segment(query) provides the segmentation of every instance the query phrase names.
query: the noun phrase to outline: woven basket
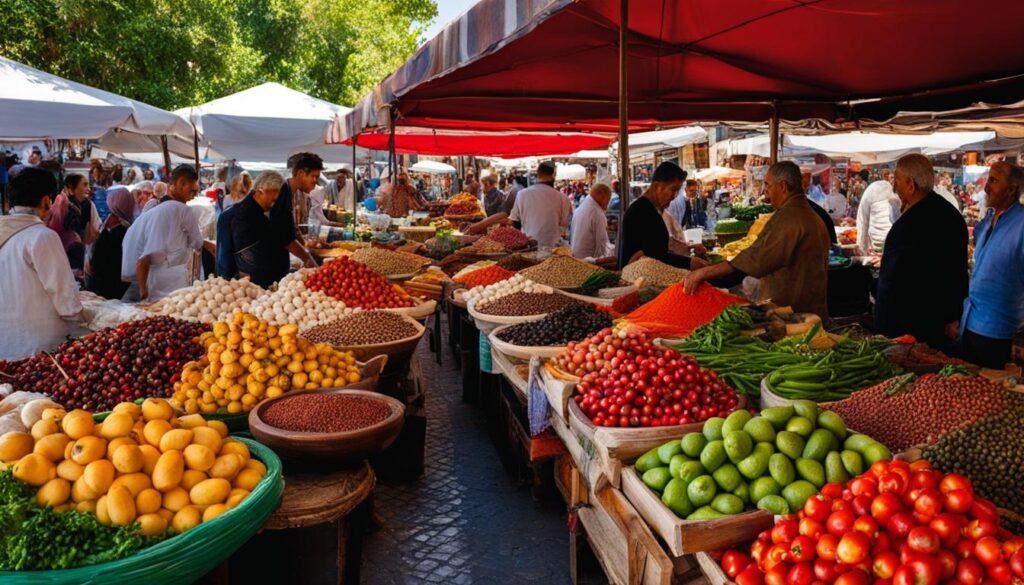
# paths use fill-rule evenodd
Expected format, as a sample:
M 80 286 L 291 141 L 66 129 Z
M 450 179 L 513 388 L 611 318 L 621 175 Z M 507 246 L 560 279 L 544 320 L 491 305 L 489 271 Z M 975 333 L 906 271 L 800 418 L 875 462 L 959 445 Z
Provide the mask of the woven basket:
M 220 564 L 257 533 L 267 519 L 277 507 L 284 489 L 281 461 L 270 448 L 251 440 L 239 437 L 249 448 L 251 455 L 266 464 L 267 474 L 239 506 L 208 522 L 203 523 L 183 534 L 174 536 L 124 559 L 96 565 L 52 571 L 0 572 L 0 583 L 7 585 L 95 585 L 115 583 L 119 585 L 172 585 L 192 583 Z
M 390 356 L 398 359 L 413 352 L 426 331 L 425 327 L 412 317 L 403 314 L 404 319 L 414 325 L 417 332 L 411 336 L 401 339 L 384 343 L 347 346 L 333 345 L 336 350 L 352 352 L 358 361 L 368 361 L 378 356 Z

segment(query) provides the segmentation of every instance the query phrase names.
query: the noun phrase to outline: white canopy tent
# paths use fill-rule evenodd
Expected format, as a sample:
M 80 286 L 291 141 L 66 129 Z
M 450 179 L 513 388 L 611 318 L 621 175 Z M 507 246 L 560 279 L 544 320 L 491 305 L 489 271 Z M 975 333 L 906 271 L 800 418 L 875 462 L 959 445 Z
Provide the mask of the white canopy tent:
M 456 172 L 455 167 L 441 162 L 428 160 L 418 161 L 418 162 L 410 167 L 408 170 L 412 172 L 416 172 L 436 174 L 452 174 Z
M 707 141 L 707 133 L 704 128 L 692 126 L 632 134 L 629 137 L 629 146 L 630 156 L 648 154 L 664 150 L 679 148 L 690 144 Z M 612 146 L 617 150 L 617 143 Z
M 320 155 L 326 163 L 353 163 L 353 149 L 348 146 L 324 144 L 329 125 L 336 115 L 346 113 L 349 109 L 270 82 L 197 106 L 180 109 L 175 112 L 195 124 L 200 134 L 200 157 L 206 160 L 264 161 L 270 163 L 284 162 L 290 155 L 300 152 L 310 152 Z M 356 157 L 359 164 L 373 160 L 371 154 L 364 149 L 357 149 Z M 172 149 L 181 154 L 182 145 L 176 143 Z
M 896 134 L 861 132 L 850 132 L 814 136 L 793 134 L 783 136 L 782 155 L 788 157 L 810 156 L 821 154 L 834 158 L 847 158 L 866 164 L 877 164 L 895 161 L 906 154 L 917 153 L 928 155 L 936 155 L 960 149 L 965 146 L 985 142 L 995 138 L 995 132 L 939 132 L 927 134 Z M 770 140 L 768 135 L 757 135 L 749 137 L 722 141 L 715 145 L 719 161 L 735 155 L 754 155 L 768 158 L 770 154 Z
M 49 138 L 100 139 L 113 131 L 154 136 L 176 136 L 191 142 L 194 130 L 188 122 L 170 112 L 125 97 L 61 78 L 4 58 L 0 56 L 0 141 L 22 142 Z
M 583 165 L 575 164 L 562 164 L 560 163 L 556 165 L 556 172 L 555 176 L 556 180 L 582 180 L 586 178 L 586 170 Z
M 696 179 L 702 181 L 708 181 L 726 179 L 736 179 L 743 178 L 746 173 L 742 170 L 732 169 L 727 167 L 715 166 L 710 168 L 698 171 L 694 174 Z

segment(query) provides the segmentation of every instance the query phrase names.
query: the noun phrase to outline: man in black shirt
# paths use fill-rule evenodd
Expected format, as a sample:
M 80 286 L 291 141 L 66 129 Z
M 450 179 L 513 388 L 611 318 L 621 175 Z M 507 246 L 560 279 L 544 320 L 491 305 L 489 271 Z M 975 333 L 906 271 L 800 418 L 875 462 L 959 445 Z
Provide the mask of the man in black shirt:
M 664 221 L 662 213 L 679 191 L 688 174 L 677 165 L 670 162 L 663 162 L 655 171 L 649 188 L 633 203 L 627 208 L 623 221 L 623 240 L 618 249 L 618 265 L 620 269 L 641 256 L 647 256 L 676 267 L 690 269 L 692 264 L 705 265 L 701 260 L 691 261 L 690 257 L 675 254 L 669 251 L 669 233 Z
M 933 190 L 934 172 L 931 164 L 924 155 L 912 154 L 901 158 L 897 164 L 894 187 L 902 203 L 902 213 L 886 237 L 879 278 L 875 309 L 875 327 L 878 332 L 890 336 L 909 334 L 937 349 L 950 349 L 968 290 L 967 250 L 968 238 L 966 226 L 958 211 Z

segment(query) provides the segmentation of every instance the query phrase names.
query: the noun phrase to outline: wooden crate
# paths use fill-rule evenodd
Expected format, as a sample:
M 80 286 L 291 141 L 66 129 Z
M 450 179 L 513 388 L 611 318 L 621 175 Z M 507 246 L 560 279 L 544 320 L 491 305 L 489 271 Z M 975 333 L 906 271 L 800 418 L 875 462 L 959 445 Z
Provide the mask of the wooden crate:
M 569 410 L 568 425 L 574 436 L 578 437 L 589 448 L 585 451 L 589 460 L 584 465 L 594 467 L 599 475 L 603 475 L 613 487 L 620 488 L 621 461 L 610 454 L 606 446 L 602 445 L 598 439 L 598 435 L 602 429 L 595 427 L 581 410 L 574 400 L 570 400 L 568 410 Z
M 559 417 L 564 421 L 568 421 L 568 407 L 577 383 L 569 381 L 557 379 L 545 368 L 541 368 L 540 373 L 542 386 L 547 397 L 550 406 L 555 416 Z
M 674 582 L 676 566 L 660 545 L 657 540 L 621 492 L 602 481 L 596 488 L 588 491 L 585 497 L 577 495 L 575 499 L 580 506 L 578 510 L 579 520 L 585 531 L 590 545 L 610 582 L 616 585 L 670 585 Z M 565 494 L 572 491 L 574 483 L 579 486 L 580 473 L 573 477 L 574 466 L 565 464 L 564 459 L 555 467 L 560 476 L 556 481 Z
M 551 428 L 563 442 L 575 466 L 578 470 L 586 487 L 590 489 L 597 484 L 599 479 L 605 475 L 597 460 L 592 438 L 582 435 L 571 429 L 566 421 L 554 416 L 551 419 Z
M 697 552 L 694 556 L 700 568 L 710 585 L 729 585 L 732 583 L 719 564 L 707 552 Z
M 523 376 L 518 368 L 518 361 L 496 350 L 492 346 L 492 364 L 495 370 L 506 378 L 512 387 L 525 403 L 528 399 L 528 384 L 527 379 Z
M 762 510 L 754 510 L 722 518 L 690 521 L 680 518 L 663 503 L 658 495 L 644 484 L 635 468 L 630 465 L 622 468 L 622 491 L 655 533 L 663 539 L 672 554 L 678 556 L 729 547 L 752 540 L 761 532 L 772 527 L 774 520 L 772 513 Z

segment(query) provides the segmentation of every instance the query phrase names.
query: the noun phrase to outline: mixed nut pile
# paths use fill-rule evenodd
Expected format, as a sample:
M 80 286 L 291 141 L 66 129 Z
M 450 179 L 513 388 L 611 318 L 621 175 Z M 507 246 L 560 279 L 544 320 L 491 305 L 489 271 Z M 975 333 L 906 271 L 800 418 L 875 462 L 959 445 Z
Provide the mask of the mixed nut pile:
M 353 346 L 384 343 L 409 338 L 417 333 L 417 328 L 403 315 L 386 311 L 374 310 L 355 313 L 346 317 L 313 327 L 303 333 L 303 337 L 315 343 L 328 343 L 335 346 Z

